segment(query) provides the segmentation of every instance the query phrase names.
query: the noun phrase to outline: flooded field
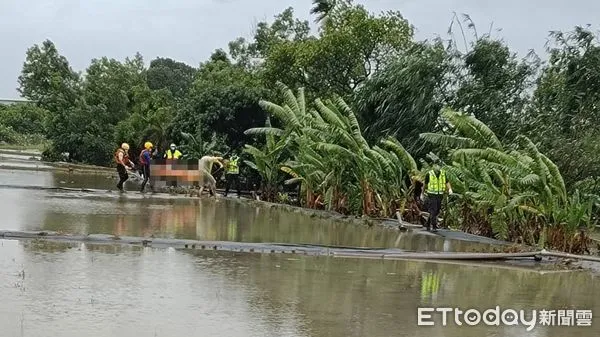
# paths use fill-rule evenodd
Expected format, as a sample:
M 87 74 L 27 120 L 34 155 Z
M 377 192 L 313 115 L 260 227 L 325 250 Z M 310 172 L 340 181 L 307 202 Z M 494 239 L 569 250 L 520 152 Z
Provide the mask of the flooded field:
M 532 310 L 587 309 L 600 313 L 600 283 L 596 274 L 585 271 L 542 273 L 524 268 L 500 266 L 358 259 L 164 249 L 22 241 L 0 240 L 0 336 L 187 336 L 525 336 L 599 336 L 600 326 L 594 321 L 591 327 L 547 327 L 539 325 L 528 333 L 525 326 L 457 326 L 452 319 L 444 328 L 438 316 L 434 327 L 417 326 L 417 307 L 454 307 L 485 310 L 499 305 L 503 309 L 525 310 L 528 319 Z M 124 196 L 105 191 L 114 188 L 114 180 L 102 175 L 85 176 L 65 173 L 0 170 L 0 210 L 4 216 L 0 229 L 21 230 L 44 230 L 83 234 L 91 233 L 246 242 L 268 242 L 397 248 L 412 250 L 463 251 L 486 249 L 487 245 L 445 239 L 434 235 L 417 235 L 388 229 L 336 223 L 273 209 L 263 209 L 225 199 L 216 201 L 196 198 L 160 199 L 131 192 Z M 92 188 L 96 192 L 75 192 L 46 190 L 52 187 Z
M 599 309 L 600 283 L 586 272 L 543 274 L 528 271 L 417 262 L 302 257 L 216 252 L 160 250 L 145 248 L 90 247 L 82 244 L 72 246 L 0 241 L 0 277 L 3 299 L 0 303 L 0 321 L 3 336 L 153 336 L 448 336 L 598 336 L 598 326 L 562 328 L 538 326 L 528 333 L 525 326 L 497 327 L 459 327 L 452 322 L 447 326 L 417 327 L 416 307 L 453 306 L 463 308 L 486 308 L 496 306 L 520 310 L 569 308 L 576 309 Z
M 0 188 L 0 211 L 4 213 L 6 220 L 0 229 L 13 230 L 44 230 L 77 234 L 113 234 L 121 236 L 151 236 L 169 238 L 228 241 L 293 243 L 344 246 L 395 248 L 422 251 L 426 250 L 457 251 L 487 250 L 490 245 L 443 239 L 437 236 L 415 235 L 378 227 L 354 226 L 339 222 L 315 219 L 303 215 L 271 209 L 261 209 L 223 198 L 218 201 L 194 198 L 159 199 L 133 192 L 123 195 L 114 192 L 106 193 L 113 181 L 103 176 L 83 176 L 42 172 L 18 171 L 6 172 L 0 171 L 0 185 L 11 185 L 11 188 Z M 73 186 L 98 189 L 96 193 L 54 191 L 20 188 L 13 186 L 60 187 L 65 179 L 78 182 Z

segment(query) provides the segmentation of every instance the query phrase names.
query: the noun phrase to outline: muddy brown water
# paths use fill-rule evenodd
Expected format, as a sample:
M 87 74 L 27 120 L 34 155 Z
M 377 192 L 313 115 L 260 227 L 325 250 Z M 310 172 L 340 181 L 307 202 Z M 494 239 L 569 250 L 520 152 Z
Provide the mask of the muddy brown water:
M 417 307 L 485 308 L 496 306 L 526 310 L 557 309 L 563 308 L 599 310 L 597 299 L 600 292 L 600 283 L 592 275 L 585 273 L 540 274 L 522 271 L 407 261 L 381 261 L 319 257 L 293 257 L 271 254 L 236 254 L 224 252 L 184 251 L 85 245 L 68 246 L 0 240 L 0 276 L 2 291 L 0 306 L 0 322 L 3 336 L 178 336 L 454 336 L 598 336 L 597 324 L 591 327 L 537 327 L 527 333 L 524 326 L 458 326 L 451 322 L 445 328 L 438 319 L 438 326 L 417 326 Z M 438 282 L 428 282 L 432 278 Z
M 121 236 L 151 236 L 169 238 L 225 241 L 293 243 L 344 246 L 395 248 L 420 251 L 430 250 L 447 251 L 484 251 L 490 249 L 491 245 L 443 239 L 432 235 L 414 235 L 384 228 L 351 225 L 330 220 L 313 219 L 304 215 L 272 209 L 259 208 L 223 198 L 217 201 L 194 198 L 159 199 L 133 191 L 121 196 L 117 192 L 107 193 L 115 181 L 102 176 L 71 175 L 64 173 L 20 171 L 4 172 L 0 169 L 0 185 L 48 187 L 81 187 L 99 189 L 96 193 L 54 191 L 19 188 L 0 188 L 0 209 L 5 218 L 1 230 L 43 230 L 77 234 L 113 234 Z
M 435 318 L 436 326 L 417 326 L 417 307 L 454 307 L 485 310 L 491 308 L 525 310 L 529 319 L 532 310 L 587 309 L 600 314 L 600 283 L 597 275 L 586 271 L 542 273 L 512 268 L 412 261 L 389 261 L 282 255 L 199 251 L 25 241 L 0 240 L 0 336 L 232 336 L 525 336 L 599 336 L 600 326 L 593 317 L 591 327 L 547 327 L 539 325 L 528 333 L 524 325 L 495 327 L 456 325 L 451 318 L 444 327 L 439 316 Z M 174 199 L 160 200 L 131 193 L 124 197 L 113 196 L 97 199 L 94 194 L 0 187 L 1 229 L 22 230 L 48 230 L 72 233 L 94 233 L 253 242 L 277 242 L 401 248 L 415 250 L 469 251 L 487 246 L 422 235 L 413 235 L 386 229 L 340 224 L 276 210 L 261 209 L 223 199 L 219 201 Z M 0 185 L 51 187 L 59 186 L 110 189 L 115 181 L 101 176 L 80 176 L 43 172 L 0 170 Z

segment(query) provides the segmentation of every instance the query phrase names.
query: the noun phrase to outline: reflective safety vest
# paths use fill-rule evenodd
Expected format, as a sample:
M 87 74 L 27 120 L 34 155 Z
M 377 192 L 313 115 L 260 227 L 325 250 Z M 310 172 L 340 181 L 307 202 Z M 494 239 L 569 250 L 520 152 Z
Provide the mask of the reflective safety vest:
M 444 170 L 440 170 L 440 174 L 438 178 L 433 170 L 432 170 L 428 172 L 429 176 L 429 180 L 427 188 L 427 193 L 430 194 L 442 194 L 445 192 L 446 186 L 446 177 L 445 172 Z
M 238 157 L 233 157 L 229 162 L 228 164 L 227 171 L 228 174 L 239 174 Z
M 178 150 L 176 149 L 173 153 L 170 148 L 166 153 L 166 158 L 169 159 L 179 159 L 182 155 L 182 153 Z

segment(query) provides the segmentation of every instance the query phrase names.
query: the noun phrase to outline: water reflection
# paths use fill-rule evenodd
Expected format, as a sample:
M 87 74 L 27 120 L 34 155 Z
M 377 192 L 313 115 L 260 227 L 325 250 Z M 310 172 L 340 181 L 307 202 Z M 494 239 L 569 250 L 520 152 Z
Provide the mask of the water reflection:
M 51 192 L 41 190 L 0 189 L 0 211 L 8 216 L 1 229 L 22 230 L 43 230 L 79 234 L 109 234 L 135 236 L 247 242 L 270 242 L 371 247 L 394 247 L 411 250 L 484 251 L 491 249 L 489 245 L 446 240 L 434 235 L 415 235 L 382 228 L 351 225 L 331 220 L 320 220 L 302 214 L 274 209 L 263 209 L 226 199 L 189 198 L 177 199 L 160 199 L 148 197 L 131 199 L 129 195 L 109 198 L 96 198 L 94 193 Z
M 72 173 L 60 171 L 52 172 L 53 178 L 52 187 L 84 188 L 104 190 L 116 190 L 117 179 L 112 172 L 104 172 L 97 174 L 86 174 Z M 125 189 L 132 191 L 139 191 L 139 184 L 129 179 L 125 184 Z
M 226 241 L 298 243 L 343 246 L 378 247 L 393 247 L 418 251 L 488 251 L 492 246 L 485 244 L 476 244 L 444 239 L 434 235 L 416 235 L 375 227 L 371 228 L 312 218 L 301 214 L 273 209 L 262 209 L 224 199 L 214 200 L 204 198 L 162 199 L 142 196 L 135 192 L 122 195 L 100 191 L 94 193 L 78 192 L 55 192 L 42 190 L 0 189 L 0 211 L 9 216 L 0 229 L 23 230 L 43 230 L 79 234 L 107 234 Z M 4 182 L 17 185 L 58 186 L 65 182 L 77 187 L 102 188 L 114 183 L 110 176 L 73 174 L 66 172 L 33 172 L 21 171 L 14 173 L 0 170 L 0 185 Z
M 416 327 L 416 308 L 420 306 L 445 306 L 486 309 L 498 305 L 504 308 L 527 309 L 600 309 L 598 298 L 600 287 L 597 277 L 585 272 L 541 274 L 519 270 L 452 264 L 441 264 L 410 261 L 389 261 L 224 252 L 159 250 L 148 248 L 54 243 L 39 241 L 20 242 L 0 240 L 0 323 L 2 336 L 129 336 L 133 335 L 166 336 L 451 336 L 597 336 L 600 331 L 596 322 L 592 328 L 539 328 L 526 333 L 522 327 L 440 327 Z M 414 250 L 470 251 L 485 250 L 488 246 L 447 240 L 431 235 L 419 235 L 319 220 L 293 213 L 257 208 L 223 199 L 218 201 L 205 199 L 159 200 L 148 198 L 133 200 L 122 197 L 98 200 L 85 194 L 62 194 L 20 189 L 0 189 L 0 210 L 4 215 L 2 229 L 41 229 L 77 233 L 93 233 L 254 242 L 308 243 L 347 246 L 394 247 Z M 0 170 L 0 183 L 36 186 L 57 185 L 63 181 L 95 189 L 113 181 L 99 176 L 76 182 L 72 176 L 39 172 L 12 172 Z
M 41 186 L 52 187 L 53 183 L 53 177 L 52 173 L 40 171 L 9 170 L 0 169 L 0 185 L 27 186 Z M 17 191 L 14 189 L 10 189 L 10 191 Z
M 439 290 L 441 280 L 441 276 L 438 272 L 422 272 L 421 277 L 421 298 L 423 302 L 429 300 L 433 300 L 434 302 L 437 297 L 437 294 Z
M 204 336 L 211 335 L 244 336 L 497 336 L 597 336 L 600 330 L 595 322 L 591 328 L 539 328 L 527 333 L 523 327 L 459 327 L 450 322 L 448 326 L 420 327 L 416 325 L 416 307 L 446 306 L 484 309 L 498 305 L 504 308 L 527 309 L 600 309 L 598 294 L 600 287 L 597 277 L 581 272 L 542 275 L 525 271 L 406 261 L 390 261 L 339 259 L 327 257 L 298 257 L 206 251 L 181 251 L 77 244 L 58 250 L 40 245 L 25 245 L 12 241 L 0 241 L 0 285 L 4 294 L 0 306 L 0 324 L 7 336 L 21 336 L 21 317 L 24 321 L 24 336 L 80 336 L 83 330 L 88 337 L 146 335 L 155 336 Z M 15 287 L 21 270 L 25 270 L 22 288 Z

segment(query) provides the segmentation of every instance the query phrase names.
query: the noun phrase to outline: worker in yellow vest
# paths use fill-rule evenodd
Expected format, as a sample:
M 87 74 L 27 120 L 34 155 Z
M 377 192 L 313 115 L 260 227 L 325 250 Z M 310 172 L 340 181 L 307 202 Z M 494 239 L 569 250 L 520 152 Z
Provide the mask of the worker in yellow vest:
M 227 162 L 226 171 L 226 186 L 224 196 L 226 197 L 232 184 L 235 184 L 237 191 L 237 195 L 238 199 L 241 195 L 241 192 L 239 180 L 239 157 L 235 154 L 231 156 Z
M 170 147 L 165 153 L 164 158 L 169 159 L 179 159 L 182 155 L 183 154 L 179 151 L 174 143 L 172 143 L 171 145 L 170 143 Z
M 167 164 L 173 164 L 173 161 L 177 161 L 182 155 L 182 153 L 178 150 L 176 144 L 172 143 L 169 148 L 164 154 L 164 158 L 167 159 Z M 172 187 L 177 187 L 177 179 L 168 179 L 166 183 Z M 173 169 L 172 165 L 170 169 Z
M 441 169 L 439 165 L 435 164 L 432 169 L 426 174 L 424 185 L 424 190 L 427 195 L 427 201 L 426 203 L 429 215 L 426 225 L 428 232 L 431 228 L 433 232 L 436 232 L 438 228 L 438 217 L 441 210 L 443 195 L 447 192 L 452 195 L 452 190 L 450 182 L 447 181 L 445 170 Z

